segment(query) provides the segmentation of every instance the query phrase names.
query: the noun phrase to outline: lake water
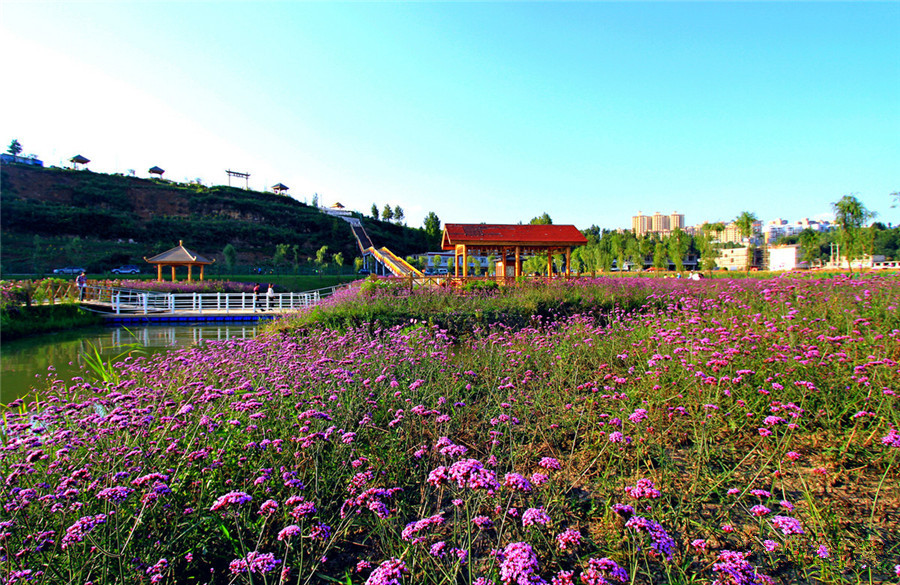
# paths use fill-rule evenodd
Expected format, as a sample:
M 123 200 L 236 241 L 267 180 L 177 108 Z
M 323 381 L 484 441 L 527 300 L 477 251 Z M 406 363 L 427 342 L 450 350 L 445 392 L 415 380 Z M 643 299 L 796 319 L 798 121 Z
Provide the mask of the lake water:
M 85 362 L 83 354 L 93 355 L 95 347 L 106 361 L 127 350 L 129 344 L 140 344 L 144 355 L 197 345 L 209 340 L 222 340 L 232 338 L 253 338 L 259 330 L 259 326 L 253 322 L 242 324 L 219 325 L 202 323 L 181 325 L 147 325 L 124 327 L 101 327 L 54 333 L 7 343 L 0 348 L 0 404 L 6 404 L 20 397 L 29 395 L 36 389 L 40 394 L 47 386 L 46 379 L 52 368 L 60 379 L 67 380 L 81 375 L 87 380 L 94 380 L 93 372 L 84 372 Z

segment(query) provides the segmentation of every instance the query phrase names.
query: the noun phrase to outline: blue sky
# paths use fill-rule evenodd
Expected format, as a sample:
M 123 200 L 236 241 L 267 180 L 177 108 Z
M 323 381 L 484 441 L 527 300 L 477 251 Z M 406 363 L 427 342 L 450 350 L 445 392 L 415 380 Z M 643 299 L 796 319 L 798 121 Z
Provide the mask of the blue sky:
M 225 168 L 251 173 L 250 187 L 262 189 L 283 181 L 294 198 L 342 204 L 368 213 L 372 203 L 403 206 L 409 225 L 419 226 L 429 210 L 446 222 L 515 223 L 548 212 L 556 222 L 608 228 L 629 227 L 632 214 L 684 212 L 688 224 L 731 219 L 745 209 L 765 220 L 825 217 L 842 194 L 854 193 L 885 222 L 900 223 L 900 209 L 890 209 L 891 197 L 900 184 L 900 3 L 717 3 L 631 2 L 553 3 L 47 2 L 5 0 L 0 6 L 0 31 L 5 49 L 0 102 L 0 141 L 17 140 L 52 165 L 79 153 L 91 158 L 93 171 L 146 173 L 157 164 L 174 180 L 200 178 L 205 184 L 225 184 Z

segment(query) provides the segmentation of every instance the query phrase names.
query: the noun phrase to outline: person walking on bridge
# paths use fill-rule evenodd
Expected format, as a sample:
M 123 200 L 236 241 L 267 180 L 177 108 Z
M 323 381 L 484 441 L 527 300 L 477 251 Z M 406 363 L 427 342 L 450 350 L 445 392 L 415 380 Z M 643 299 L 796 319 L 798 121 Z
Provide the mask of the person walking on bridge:
M 85 296 L 86 286 L 87 281 L 85 272 L 83 270 L 76 278 L 76 286 L 78 287 L 79 295 L 79 301 L 83 301 Z

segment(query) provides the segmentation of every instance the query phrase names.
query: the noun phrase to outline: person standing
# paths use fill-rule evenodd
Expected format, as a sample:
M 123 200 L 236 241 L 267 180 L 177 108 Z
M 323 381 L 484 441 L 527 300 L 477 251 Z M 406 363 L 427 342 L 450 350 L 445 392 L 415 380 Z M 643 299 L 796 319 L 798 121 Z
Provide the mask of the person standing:
M 79 295 L 79 301 L 83 301 L 85 296 L 86 286 L 87 281 L 85 272 L 83 270 L 76 278 L 76 286 L 78 287 Z
M 266 309 L 270 309 L 271 306 L 274 302 L 275 294 L 273 284 L 269 282 L 266 294 Z
M 253 307 L 254 313 L 259 306 L 259 296 L 260 284 L 255 282 L 253 289 Z

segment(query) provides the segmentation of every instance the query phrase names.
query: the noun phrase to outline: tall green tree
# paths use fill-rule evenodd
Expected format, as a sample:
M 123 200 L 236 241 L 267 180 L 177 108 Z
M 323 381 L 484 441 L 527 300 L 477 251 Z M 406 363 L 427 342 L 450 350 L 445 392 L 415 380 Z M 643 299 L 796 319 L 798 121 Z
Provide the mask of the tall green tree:
M 227 243 L 222 252 L 224 261 L 230 274 L 232 272 L 236 263 L 237 253 L 235 247 L 231 243 Z
M 13 139 L 7 149 L 7 153 L 14 156 L 18 156 L 22 152 L 23 148 L 19 141 L 17 139 Z
M 319 266 L 323 268 L 327 265 L 328 253 L 328 245 L 324 245 L 316 251 L 316 262 Z
M 441 222 L 438 216 L 432 211 L 425 216 L 424 225 L 425 232 L 430 246 L 439 246 L 442 235 L 441 226 Z
M 372 217 L 377 220 L 379 217 L 379 213 L 377 204 L 373 203 L 370 212 Z
M 855 195 L 849 194 L 843 196 L 840 200 L 832 204 L 836 224 L 839 228 L 838 236 L 841 246 L 840 254 L 847 260 L 848 269 L 852 274 L 852 261 L 863 256 L 865 249 L 866 239 L 863 228 L 870 218 L 874 218 L 876 214 L 867 209 Z
M 400 223 L 405 217 L 404 211 L 400 205 L 396 205 L 393 212 L 393 219 Z
M 658 270 L 668 270 L 668 261 L 665 244 L 661 241 L 657 241 L 654 246 L 653 257 L 653 266 Z
M 394 216 L 394 210 L 386 203 L 383 209 L 381 215 L 383 221 L 390 221 Z
M 529 223 L 531 225 L 552 225 L 553 221 L 547 212 L 544 212 L 542 215 L 531 219 Z
M 734 220 L 743 238 L 748 240 L 745 268 L 745 272 L 749 273 L 753 258 L 755 249 L 749 240 L 753 233 L 753 226 L 758 220 L 757 216 L 753 213 L 748 211 L 742 211 Z
M 338 252 L 332 255 L 332 260 L 334 264 L 339 270 L 343 267 L 345 260 L 342 252 Z
M 669 256 L 674 264 L 677 272 L 682 272 L 684 268 L 683 261 L 685 255 L 688 251 L 691 243 L 691 239 L 689 235 L 681 229 L 676 227 L 670 234 L 668 239 L 667 246 Z
M 800 246 L 801 260 L 811 263 L 820 258 L 820 235 L 814 230 L 810 228 L 806 228 L 799 234 L 798 238 Z

